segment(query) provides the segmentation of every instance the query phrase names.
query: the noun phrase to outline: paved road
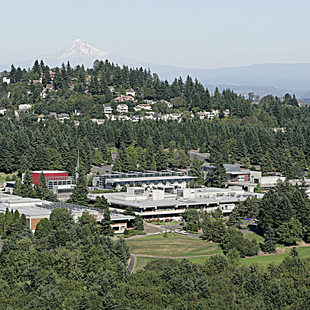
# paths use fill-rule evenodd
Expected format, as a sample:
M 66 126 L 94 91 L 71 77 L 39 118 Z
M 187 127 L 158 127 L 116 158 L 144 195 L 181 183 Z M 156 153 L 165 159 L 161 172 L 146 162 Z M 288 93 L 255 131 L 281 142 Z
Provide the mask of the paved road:
M 129 261 L 128 268 L 129 273 L 132 273 L 135 267 L 136 263 L 136 256 L 132 254 L 130 257 Z
M 194 160 L 195 156 L 198 160 L 206 161 L 209 158 L 210 154 L 208 153 L 200 153 L 199 151 L 191 150 L 189 152 L 190 160 Z
M 173 232 L 177 229 L 183 230 L 184 229 L 182 225 L 181 224 L 179 225 L 171 225 L 167 224 L 169 225 L 165 225 L 161 227 L 166 227 L 166 231 L 168 229 L 172 231 Z M 188 236 L 195 238 L 200 238 L 203 234 L 203 233 L 200 229 L 197 234 L 190 233 L 189 232 L 187 236 Z

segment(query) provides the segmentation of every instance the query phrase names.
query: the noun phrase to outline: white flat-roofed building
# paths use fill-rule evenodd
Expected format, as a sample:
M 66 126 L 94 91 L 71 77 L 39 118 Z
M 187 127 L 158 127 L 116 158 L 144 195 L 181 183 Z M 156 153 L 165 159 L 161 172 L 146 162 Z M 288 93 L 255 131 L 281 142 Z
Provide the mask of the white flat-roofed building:
M 103 213 L 104 210 L 90 209 L 86 207 L 70 204 L 59 202 L 53 202 L 43 201 L 39 199 L 28 198 L 24 198 L 19 196 L 0 193 L 0 213 L 5 213 L 7 208 L 14 211 L 17 210 L 20 214 L 24 214 L 28 222 L 29 228 L 34 232 L 38 223 L 43 219 L 49 219 L 51 213 L 53 209 L 60 208 L 64 208 L 70 210 L 72 214 L 74 220 L 77 221 L 80 216 L 82 216 L 83 212 L 87 212 L 94 217 L 95 221 L 100 221 L 104 218 Z M 123 233 L 128 227 L 128 223 L 134 219 L 134 217 L 116 213 L 117 212 L 111 212 L 111 227 L 114 229 L 115 233 Z
M 105 174 L 93 177 L 92 183 L 94 187 L 110 189 L 115 189 L 119 190 L 123 187 L 135 186 L 139 186 L 147 188 L 152 188 L 160 186 L 168 185 L 173 186 L 176 188 L 185 188 L 188 182 L 196 178 L 195 177 L 189 176 L 184 172 L 166 171 L 157 172 L 153 171 L 147 171 L 143 172 L 132 172 L 126 173 L 114 172 L 110 174 Z
M 135 213 L 140 215 L 145 219 L 155 219 L 166 220 L 164 219 L 180 220 L 184 212 L 188 209 L 195 209 L 203 211 L 212 211 L 220 208 L 224 214 L 229 214 L 240 201 L 244 201 L 248 197 L 253 197 L 262 198 L 264 194 L 250 193 L 246 192 L 238 187 L 229 189 L 215 188 L 197 188 L 193 189 L 189 188 L 179 189 L 175 190 L 170 187 L 163 187 L 160 189 L 146 190 L 140 187 L 132 187 L 127 189 L 127 192 L 112 193 L 96 194 L 102 195 L 107 199 L 112 209 L 119 211 L 124 210 L 128 207 L 132 207 Z M 96 195 L 90 195 L 89 199 L 96 199 Z

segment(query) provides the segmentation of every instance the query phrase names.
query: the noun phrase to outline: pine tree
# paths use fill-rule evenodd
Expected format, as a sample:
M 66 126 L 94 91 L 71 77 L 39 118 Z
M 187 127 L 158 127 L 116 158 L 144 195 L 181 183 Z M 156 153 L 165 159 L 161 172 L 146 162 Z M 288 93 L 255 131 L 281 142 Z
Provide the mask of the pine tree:
M 134 225 L 135 229 L 139 231 L 143 231 L 144 229 L 144 225 L 142 217 L 140 215 L 136 215 L 134 221 Z
M 88 196 L 87 198 L 88 192 L 86 180 L 86 177 L 82 174 L 80 173 L 77 183 L 73 191 L 73 193 L 68 202 L 80 205 L 84 205 L 87 206 L 88 204 Z
M 30 173 L 30 171 L 26 171 L 24 177 L 23 183 L 21 187 L 21 196 L 24 197 L 29 197 L 31 198 L 35 196 L 35 193 L 33 187 L 33 181 L 32 176 Z
M 274 229 L 270 226 L 268 226 L 264 235 L 264 242 L 261 246 L 261 250 L 266 253 L 272 253 L 276 252 L 276 242 L 275 233 Z
M 225 169 L 223 165 L 224 164 L 218 163 L 215 168 L 211 170 L 209 174 L 207 176 L 205 183 L 206 186 L 211 187 L 217 187 L 221 188 L 225 187 L 225 182 L 227 182 L 227 178 Z
M 21 196 L 22 190 L 22 184 L 20 178 L 18 178 L 15 183 L 14 186 L 13 194 L 19 196 Z
M 112 153 L 111 148 L 108 153 L 108 159 L 107 157 L 108 163 L 108 164 L 112 164 Z
M 158 151 L 155 153 L 155 157 L 157 169 L 159 171 L 168 169 L 167 168 L 167 160 L 165 152 L 162 146 L 160 146 Z
M 35 196 L 43 200 L 53 201 L 57 201 L 57 198 L 55 194 L 51 191 L 49 189 L 47 185 L 46 179 L 44 174 L 42 172 L 39 179 L 39 180 L 35 187 Z
M 109 208 L 107 208 L 104 212 L 104 217 L 101 222 L 101 227 L 102 225 L 101 231 L 104 236 L 112 236 L 114 235 L 114 231 L 111 227 L 111 218 Z
M 227 226 L 229 226 L 240 227 L 241 221 L 241 216 L 238 209 L 236 207 L 231 213 L 229 216 L 229 221 L 228 219 Z
M 123 172 L 127 172 L 129 167 L 128 157 L 127 156 L 127 151 L 123 144 L 119 150 L 119 152 L 114 164 L 113 169 L 115 171 Z
M 191 171 L 191 175 L 196 178 L 193 182 L 193 187 L 200 186 L 204 183 L 203 182 L 201 167 L 203 162 L 197 159 L 196 155 L 191 163 L 190 167 Z
M 157 169 L 155 157 L 153 154 L 152 159 L 152 160 L 150 168 L 151 171 L 156 171 Z
M 96 208 L 104 209 L 108 209 L 109 207 L 109 205 L 107 200 L 104 196 L 98 197 L 100 196 L 96 197 L 96 201 L 95 204 Z

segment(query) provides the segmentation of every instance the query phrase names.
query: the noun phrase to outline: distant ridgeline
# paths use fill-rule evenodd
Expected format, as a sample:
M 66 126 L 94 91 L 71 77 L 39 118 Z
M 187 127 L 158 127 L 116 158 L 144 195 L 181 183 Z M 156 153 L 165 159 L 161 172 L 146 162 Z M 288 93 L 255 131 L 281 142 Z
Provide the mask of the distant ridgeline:
M 289 178 L 300 176 L 309 165 L 310 153 L 310 110 L 308 106 L 300 106 L 295 97 L 288 94 L 283 98 L 267 96 L 260 100 L 251 94 L 247 99 L 228 90 L 220 92 L 216 89 L 213 96 L 200 82 L 189 77 L 184 81 L 177 77 L 171 84 L 166 81 L 161 81 L 157 75 L 143 69 L 122 68 L 109 62 L 95 61 L 93 69 L 85 69 L 82 65 L 72 68 L 69 63 L 58 68 L 50 68 L 37 61 L 29 71 L 12 66 L 10 72 L 1 72 L 0 91 L 0 171 L 7 172 L 31 170 L 62 169 L 74 173 L 78 149 L 80 151 L 81 167 L 88 172 L 92 163 L 98 165 L 104 162 L 111 162 L 111 150 L 117 148 L 120 158 L 117 163 L 118 169 L 123 171 L 138 170 L 163 170 L 169 167 L 185 168 L 189 166 L 188 150 L 200 148 L 200 152 L 210 152 L 210 162 L 221 162 L 231 163 L 242 160 L 250 164 L 260 164 L 263 171 L 281 171 Z M 138 116 L 132 121 L 114 121 L 112 116 L 131 115 Z M 127 99 L 128 113 L 126 106 L 116 107 L 123 98 Z M 172 118 L 159 118 L 152 120 L 154 113 Z M 213 111 L 213 118 L 203 119 L 203 115 L 210 115 L 208 111 Z M 174 118 L 178 121 L 167 121 Z

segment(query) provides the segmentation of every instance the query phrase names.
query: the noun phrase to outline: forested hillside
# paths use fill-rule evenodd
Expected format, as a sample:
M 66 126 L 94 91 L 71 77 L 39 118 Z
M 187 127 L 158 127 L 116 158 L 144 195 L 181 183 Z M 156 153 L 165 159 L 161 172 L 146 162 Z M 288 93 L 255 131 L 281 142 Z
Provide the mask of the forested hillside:
M 97 225 L 94 219 L 85 212 L 76 224 L 66 209 L 54 209 L 49 220 L 42 220 L 38 225 L 36 232 L 33 236 L 19 215 L 14 214 L 10 226 L 10 234 L 0 254 L 0 309 L 41 309 L 48 310 L 73 309 L 77 310 L 118 309 L 170 309 L 174 310 L 185 309 L 191 310 L 204 309 L 307 309 L 310 302 L 309 280 L 310 266 L 309 261 L 300 258 L 296 249 L 292 249 L 290 254 L 279 266 L 271 265 L 267 268 L 255 266 L 240 266 L 240 257 L 236 251 L 230 251 L 226 256 L 216 255 L 209 258 L 204 265 L 194 264 L 188 261 L 162 260 L 149 263 L 145 269 L 129 276 L 125 263 L 129 256 L 129 249 L 122 238 L 114 241 L 102 235 L 104 226 Z
M 31 169 L 65 169 L 73 173 L 79 149 L 83 166 L 88 172 L 91 164 L 99 164 L 105 161 L 111 161 L 110 150 L 116 147 L 123 156 L 123 160 L 117 163 L 119 170 L 127 170 L 164 169 L 168 167 L 176 167 L 183 168 L 189 166 L 188 150 L 193 149 L 211 153 L 210 162 L 229 162 L 242 161 L 244 165 L 260 164 L 263 171 L 281 171 L 289 178 L 303 175 L 303 170 L 309 166 L 310 154 L 310 107 L 300 107 L 294 96 L 287 95 L 282 99 L 270 96 L 264 97 L 256 104 L 226 89 L 221 93 L 216 90 L 213 95 L 200 83 L 188 77 L 184 83 L 180 77 L 170 84 L 166 81 L 160 81 L 157 75 L 142 69 L 122 68 L 109 62 L 95 61 L 93 69 L 84 69 L 82 65 L 71 69 L 70 64 L 51 70 L 41 62 L 36 62 L 31 70 L 27 71 L 13 66 L 10 72 L 3 72 L 2 77 L 11 78 L 11 84 L 0 83 L 0 106 L 6 108 L 6 115 L 0 119 L 0 171 L 9 172 Z M 124 93 L 128 87 L 135 89 L 137 102 L 127 102 L 129 108 L 146 100 L 156 100 L 152 110 L 184 113 L 181 122 L 167 121 L 120 122 L 107 120 L 101 125 L 91 122 L 91 118 L 104 118 L 103 105 L 109 103 L 116 105 L 113 101 L 115 97 L 110 90 L 111 85 L 119 93 Z M 200 120 L 196 113 L 200 111 L 218 109 L 220 116 L 212 120 Z M 62 123 L 58 122 L 53 116 L 49 116 L 50 112 L 70 114 L 71 119 Z M 14 114 L 20 104 L 32 104 L 31 111 L 20 112 L 17 119 Z M 169 100 L 174 106 L 169 108 L 158 100 Z M 222 114 L 225 109 L 230 110 L 230 117 L 224 119 Z M 46 116 L 45 122 L 38 122 L 38 114 Z M 49 85 L 49 89 L 43 97 L 41 92 Z M 73 120 L 79 120 L 78 126 Z M 74 114 L 78 110 L 80 115 Z

